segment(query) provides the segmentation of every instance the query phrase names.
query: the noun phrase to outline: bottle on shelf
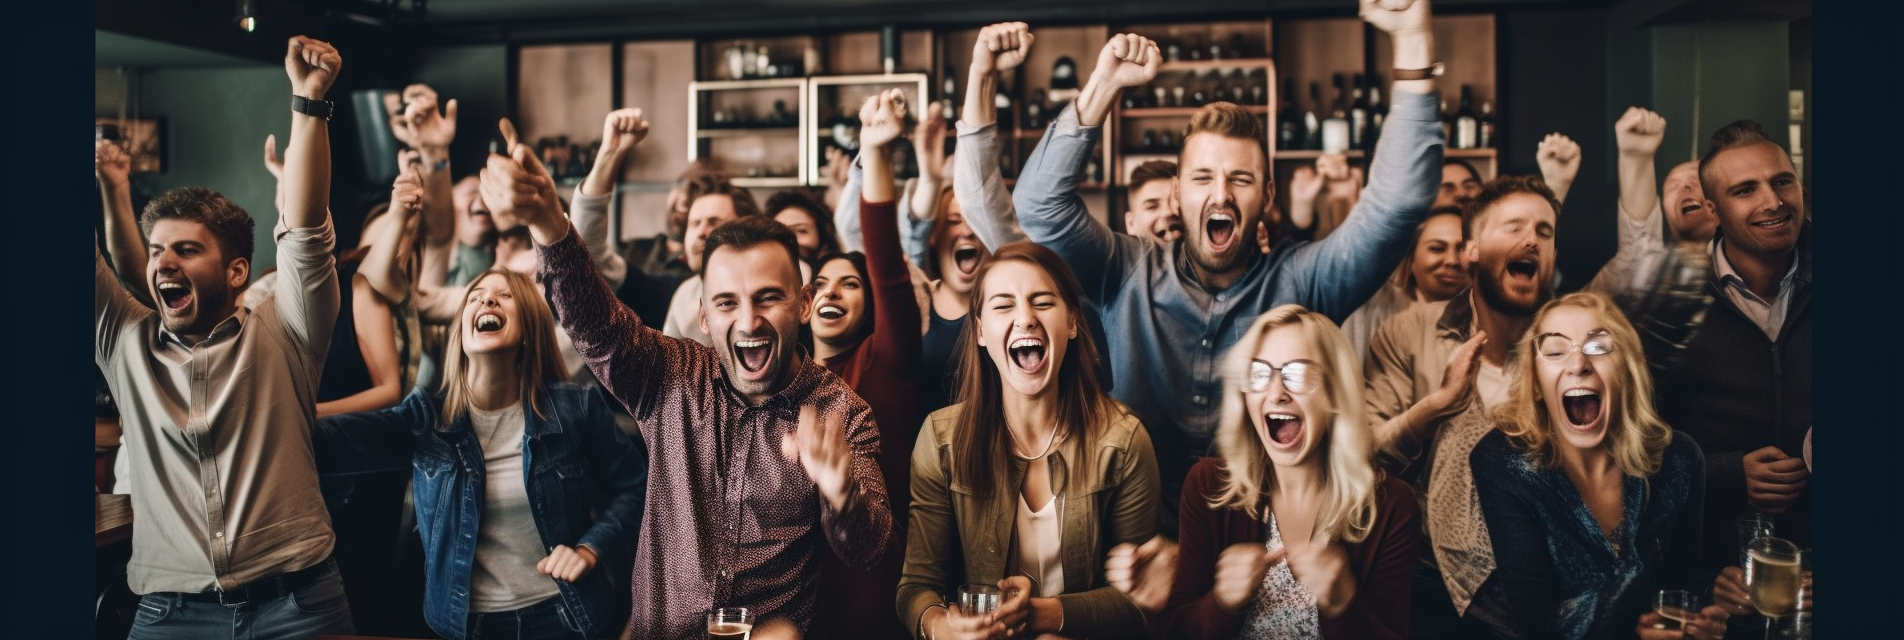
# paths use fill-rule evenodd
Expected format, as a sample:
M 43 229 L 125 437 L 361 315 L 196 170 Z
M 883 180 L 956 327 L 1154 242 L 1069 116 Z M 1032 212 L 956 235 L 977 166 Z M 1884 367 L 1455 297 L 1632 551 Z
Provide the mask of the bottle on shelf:
M 1013 104 L 1007 89 L 1000 83 L 995 94 L 994 103 L 999 132 L 1008 132 L 1014 130 Z
M 1191 85 L 1189 92 L 1189 101 L 1186 106 L 1197 107 L 1201 107 L 1213 101 L 1209 91 L 1205 87 L 1205 83 L 1193 72 L 1185 79 L 1187 83 Z
M 1239 59 L 1247 57 L 1245 38 L 1241 32 L 1233 32 L 1230 38 L 1229 49 L 1226 53 L 1226 57 L 1234 59 Z
M 1350 127 L 1350 147 L 1354 149 L 1364 149 L 1367 143 L 1370 120 L 1370 107 L 1364 85 L 1364 76 L 1357 72 L 1353 77 L 1353 97 L 1349 109 L 1348 119 Z
M 1253 105 L 1257 103 L 1248 96 L 1249 81 L 1243 70 L 1239 67 L 1230 73 L 1226 82 L 1228 101 L 1240 105 Z
M 1380 76 L 1371 74 L 1369 90 L 1370 116 L 1370 130 L 1367 139 L 1366 150 L 1372 152 L 1381 134 L 1382 129 L 1385 123 L 1388 107 L 1382 98 Z
M 794 125 L 796 120 L 793 113 L 788 109 L 785 100 L 775 100 L 768 124 L 772 126 L 782 127 Z
M 1303 143 L 1301 148 L 1307 150 L 1321 149 L 1321 123 L 1322 103 L 1319 82 L 1312 81 L 1309 86 L 1310 108 L 1302 115 L 1303 127 Z
M 1024 107 L 1025 112 L 1024 127 L 1029 130 L 1040 130 L 1044 128 L 1044 113 L 1046 97 L 1044 89 L 1040 88 L 1033 91 L 1026 101 Z
M 1452 146 L 1457 149 L 1472 149 L 1477 147 L 1479 134 L 1479 121 L 1473 109 L 1472 100 L 1472 85 L 1463 85 L 1461 89 L 1461 96 L 1458 110 L 1455 114 L 1453 124 L 1454 140 Z
M 1447 100 L 1445 96 L 1439 96 L 1438 116 L 1441 122 L 1441 127 L 1443 136 L 1444 144 L 1451 147 L 1454 140 L 1453 135 L 1453 114 L 1448 107 Z
M 1193 34 L 1190 38 L 1186 53 L 1189 60 L 1194 61 L 1203 60 L 1205 51 L 1200 35 Z
M 954 112 L 958 103 L 956 87 L 956 73 L 953 67 L 947 66 L 942 77 L 940 98 L 945 101 L 946 120 L 950 121 L 955 119 Z
M 1483 101 L 1480 114 L 1478 143 L 1480 148 L 1493 148 L 1495 143 L 1496 126 L 1494 113 L 1491 101 Z
M 1086 175 L 1091 184 L 1102 184 L 1104 174 L 1102 168 L 1102 164 L 1097 154 L 1093 154 L 1087 162 L 1086 169 Z
M 1278 127 L 1277 149 L 1282 150 L 1303 149 L 1304 133 L 1301 114 L 1295 103 L 1294 81 L 1285 77 L 1282 90 L 1278 96 L 1279 108 L 1277 117 Z
M 739 79 L 753 77 L 759 67 L 759 53 L 751 42 L 741 44 L 741 61 L 740 72 L 735 78 Z
M 1322 123 L 1321 148 L 1326 153 L 1339 153 L 1349 148 L 1350 125 L 1348 119 L 1349 101 L 1343 73 L 1335 73 L 1333 77 L 1335 96 L 1327 119 Z
M 747 70 L 745 49 L 744 45 L 737 43 L 727 49 L 725 55 L 726 68 L 729 80 L 739 80 L 746 77 Z
M 1265 69 L 1259 67 L 1249 72 L 1248 83 L 1248 90 L 1250 97 L 1250 105 L 1268 106 L 1267 83 L 1267 73 Z M 1289 99 L 1286 95 L 1283 99 Z
M 767 46 L 763 44 L 758 47 L 758 51 L 756 57 L 756 72 L 759 77 L 773 77 L 777 75 L 777 67 L 773 64 L 771 55 Z
M 1158 84 L 1152 87 L 1152 97 L 1147 106 L 1152 108 L 1163 107 L 1167 105 L 1167 88 Z
M 1146 152 L 1155 151 L 1157 148 L 1157 139 L 1155 131 L 1151 129 L 1145 129 L 1142 134 L 1139 143 L 1139 150 Z

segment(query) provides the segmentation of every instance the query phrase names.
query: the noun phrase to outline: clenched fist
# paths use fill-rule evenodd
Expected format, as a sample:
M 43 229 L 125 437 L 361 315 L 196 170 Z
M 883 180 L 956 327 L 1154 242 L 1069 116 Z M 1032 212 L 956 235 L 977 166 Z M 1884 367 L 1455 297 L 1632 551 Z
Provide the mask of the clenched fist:
M 1026 60 L 1034 38 L 1025 22 L 1004 22 L 982 28 L 974 44 L 972 67 L 973 71 L 994 72 L 1007 71 L 1020 65 Z
M 325 42 L 304 36 L 293 36 L 288 43 L 285 67 L 295 94 L 311 100 L 321 100 L 334 83 L 341 68 L 341 57 L 335 48 Z

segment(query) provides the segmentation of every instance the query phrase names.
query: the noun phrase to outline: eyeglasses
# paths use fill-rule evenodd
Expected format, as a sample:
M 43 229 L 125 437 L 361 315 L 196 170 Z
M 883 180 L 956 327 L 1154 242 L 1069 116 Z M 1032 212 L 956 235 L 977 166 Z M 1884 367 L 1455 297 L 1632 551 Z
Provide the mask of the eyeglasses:
M 1260 359 L 1252 359 L 1249 366 L 1249 375 L 1247 379 L 1247 390 L 1252 393 L 1262 393 L 1268 389 L 1273 378 L 1279 374 L 1282 378 L 1284 388 L 1292 394 L 1308 394 L 1320 386 L 1320 366 L 1315 363 L 1301 360 L 1292 361 L 1279 366 Z
M 1577 350 L 1588 356 L 1602 356 L 1614 352 L 1614 343 L 1610 335 L 1603 330 L 1590 333 L 1585 342 L 1576 344 L 1572 339 L 1557 333 L 1548 333 L 1537 337 L 1535 341 L 1536 352 L 1542 360 L 1555 363 L 1564 361 L 1573 351 Z

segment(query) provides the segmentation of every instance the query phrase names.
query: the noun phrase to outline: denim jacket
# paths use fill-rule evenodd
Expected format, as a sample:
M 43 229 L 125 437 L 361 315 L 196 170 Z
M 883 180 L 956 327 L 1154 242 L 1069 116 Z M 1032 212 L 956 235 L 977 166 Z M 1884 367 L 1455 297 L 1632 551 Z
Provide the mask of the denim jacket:
M 618 428 L 604 400 L 593 390 L 567 383 L 552 383 L 542 389 L 541 415 L 525 410 L 524 476 L 536 526 L 545 547 L 589 545 L 598 555 L 597 565 L 576 583 L 557 581 L 561 600 L 558 614 L 571 629 L 591 635 L 612 633 L 613 625 L 625 622 L 628 602 L 625 567 L 638 532 L 647 486 L 647 456 L 640 440 L 632 440 Z M 484 492 L 484 457 L 466 412 L 446 430 L 437 429 L 443 396 L 418 390 L 390 409 L 337 416 L 321 420 L 315 433 L 318 470 L 328 476 L 344 476 L 413 467 L 415 507 L 425 555 L 425 618 L 433 630 L 453 640 L 465 639 L 473 567 Z

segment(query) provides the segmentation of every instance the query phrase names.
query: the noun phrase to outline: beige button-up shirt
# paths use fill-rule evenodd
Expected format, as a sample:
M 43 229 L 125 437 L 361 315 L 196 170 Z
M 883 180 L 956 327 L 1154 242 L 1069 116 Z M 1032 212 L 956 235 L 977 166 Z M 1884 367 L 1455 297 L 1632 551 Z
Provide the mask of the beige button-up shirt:
M 120 408 L 124 436 L 121 454 L 130 457 L 132 506 L 137 516 L 128 571 L 129 586 L 135 593 L 194 592 L 242 587 L 258 579 L 313 566 L 330 555 L 335 539 L 319 490 L 311 442 L 318 382 L 340 304 L 329 221 L 319 228 L 275 230 L 279 271 L 278 281 L 214 328 L 203 342 L 190 346 L 165 329 L 157 312 L 136 302 L 96 251 L 96 359 Z

